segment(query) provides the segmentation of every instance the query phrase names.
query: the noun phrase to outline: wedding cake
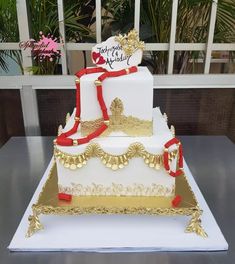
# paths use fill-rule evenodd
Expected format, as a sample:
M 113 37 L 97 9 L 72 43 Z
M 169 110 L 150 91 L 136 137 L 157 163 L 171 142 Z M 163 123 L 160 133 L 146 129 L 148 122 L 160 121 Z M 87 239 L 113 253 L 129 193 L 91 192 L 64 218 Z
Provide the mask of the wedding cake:
M 54 160 L 48 172 L 47 180 L 42 188 L 37 201 L 32 206 L 32 213 L 29 217 L 29 226 L 25 236 L 29 237 L 43 228 L 38 215 L 56 215 L 111 214 L 157 215 L 191 217 L 191 218 L 184 232 L 193 232 L 204 237 L 208 236 L 201 226 L 200 217 L 202 213 L 191 187 L 183 170 L 183 163 L 182 144 L 175 136 L 175 130 L 173 126 L 169 127 L 166 114 L 161 112 L 159 108 L 153 108 L 153 77 L 146 67 L 140 66 L 143 53 L 144 43 L 140 41 L 136 31 L 132 30 L 128 34 L 111 37 L 105 41 L 94 46 L 91 55 L 93 61 L 96 66 L 79 70 L 75 75 L 76 95 L 76 105 L 71 114 L 66 116 L 66 125 L 58 128 L 58 135 L 54 142 Z

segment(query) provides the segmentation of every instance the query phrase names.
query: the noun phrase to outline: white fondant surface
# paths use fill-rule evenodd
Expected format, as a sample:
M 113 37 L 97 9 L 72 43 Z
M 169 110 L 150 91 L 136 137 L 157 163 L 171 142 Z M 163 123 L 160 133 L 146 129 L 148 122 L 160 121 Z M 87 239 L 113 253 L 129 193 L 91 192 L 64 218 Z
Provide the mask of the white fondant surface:
M 8 248 L 12 251 L 76 251 L 99 252 L 139 252 L 162 251 L 213 251 L 228 250 L 228 245 L 210 210 L 186 164 L 185 165 L 185 172 L 188 180 L 203 212 L 202 219 L 202 224 L 209 238 L 203 238 L 193 233 L 185 233 L 184 230 L 190 218 L 182 216 L 175 217 L 151 216 L 111 215 L 95 215 L 73 216 L 40 216 L 41 221 L 45 229 L 35 234 L 29 238 L 24 237 L 28 227 L 28 216 L 32 213 L 31 206 L 35 203 L 42 188 L 47 178 L 48 173 L 53 163 L 53 159 L 46 171 L 33 196 Z
M 150 188 L 151 190 L 155 185 L 155 190 L 159 188 L 159 192 L 157 193 L 152 190 L 144 195 L 151 196 L 174 196 L 175 179 L 167 174 L 164 169 L 156 170 L 147 166 L 141 158 L 137 158 L 130 160 L 129 164 L 122 169 L 114 171 L 104 166 L 99 159 L 95 158 L 91 158 L 84 167 L 76 170 L 71 170 L 66 168 L 57 161 L 58 183 L 61 186 L 65 188 L 74 188 L 74 186 L 92 187 L 96 185 L 102 186 L 102 188 L 113 188 L 114 185 L 120 185 L 125 188 L 129 187 L 136 190 L 135 195 L 143 195 L 144 189 Z M 131 191 L 124 193 L 120 191 L 119 195 L 134 195 Z M 142 191 L 136 189 L 136 186 L 143 187 Z M 73 194 L 78 195 L 75 187 Z M 112 194 L 103 193 L 99 195 L 114 195 Z
M 123 168 L 116 171 L 106 168 L 98 158 L 93 158 L 88 160 L 87 164 L 83 167 L 79 169 L 73 170 L 66 168 L 57 160 L 58 184 L 64 188 L 71 188 L 75 185 L 81 185 L 85 187 L 93 186 L 94 184 L 103 186 L 104 187 L 110 187 L 114 184 L 121 184 L 124 188 L 129 187 L 133 187 L 137 185 L 141 185 L 145 188 L 153 188 L 150 186 L 157 185 L 169 190 L 163 195 L 168 196 L 174 194 L 175 178 L 170 176 L 164 169 L 157 170 L 149 167 L 145 164 L 142 158 L 134 158 L 130 160 L 128 165 Z M 172 138 L 172 134 L 168 127 L 167 123 L 163 117 L 159 108 L 155 108 L 153 111 L 153 136 L 149 137 L 105 137 L 95 138 L 92 142 L 98 143 L 104 151 L 114 155 L 123 154 L 126 152 L 131 143 L 138 142 L 142 143 L 146 149 L 148 151 L 155 154 L 162 154 L 166 142 Z M 71 147 L 67 147 L 57 146 L 58 149 L 69 154 L 76 154 L 84 151 L 88 144 Z M 75 111 L 73 113 L 64 130 L 66 130 L 73 126 Z M 78 132 L 73 138 L 79 137 Z M 158 195 L 162 195 L 161 191 Z M 133 195 L 130 192 L 129 195 Z
M 103 89 L 103 96 L 106 106 L 108 110 L 108 114 L 111 114 L 110 107 L 112 101 L 117 97 L 121 99 L 123 103 L 124 107 L 124 115 L 129 116 L 133 116 L 142 119 L 151 121 L 152 119 L 153 86 L 153 76 L 146 67 L 138 67 L 138 72 L 123 76 L 116 77 L 110 78 L 105 79 L 102 83 Z M 102 117 L 102 113 L 97 99 L 96 87 L 93 82 L 102 74 L 100 73 L 91 74 L 85 75 L 80 79 L 81 103 L 81 119 L 84 121 L 93 120 Z

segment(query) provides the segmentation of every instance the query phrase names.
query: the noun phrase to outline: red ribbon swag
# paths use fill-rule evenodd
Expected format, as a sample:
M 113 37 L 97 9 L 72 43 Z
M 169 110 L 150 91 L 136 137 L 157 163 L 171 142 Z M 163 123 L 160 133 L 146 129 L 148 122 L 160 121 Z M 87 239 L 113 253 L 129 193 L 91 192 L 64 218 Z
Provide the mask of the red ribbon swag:
M 109 72 L 101 67 L 89 68 L 81 70 L 75 74 L 79 78 L 75 80 L 76 85 L 76 107 L 75 122 L 73 127 L 69 131 L 65 132 L 60 135 L 55 139 L 54 143 L 63 146 L 74 146 L 87 143 L 94 138 L 95 138 L 102 134 L 107 128 L 109 124 L 109 117 L 107 112 L 107 108 L 103 98 L 102 87 L 102 83 L 106 78 L 115 77 L 126 75 L 132 73 L 137 72 L 137 68 L 138 67 L 134 66 L 129 68 L 117 71 Z M 68 138 L 77 132 L 80 122 L 81 107 L 80 106 L 80 78 L 84 75 L 93 73 L 102 73 L 95 82 L 97 93 L 97 99 L 99 103 L 102 112 L 103 118 L 103 124 L 96 130 L 92 133 L 82 138 L 74 139 Z

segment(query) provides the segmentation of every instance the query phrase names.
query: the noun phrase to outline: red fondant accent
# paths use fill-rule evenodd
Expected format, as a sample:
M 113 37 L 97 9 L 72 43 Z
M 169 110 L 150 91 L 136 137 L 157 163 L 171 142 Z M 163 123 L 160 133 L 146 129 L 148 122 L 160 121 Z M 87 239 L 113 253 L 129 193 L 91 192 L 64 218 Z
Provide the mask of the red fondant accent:
M 166 147 L 164 148 L 168 148 L 173 145 L 176 144 L 180 143 L 180 142 L 177 138 L 173 138 L 167 142 L 164 146 Z
M 102 86 L 97 86 L 97 97 L 102 113 L 104 120 L 108 119 L 109 117 L 107 111 L 107 109 L 105 103 L 103 99 Z
M 98 62 L 96 64 L 100 65 L 105 63 L 106 62 L 104 58 L 102 57 L 104 56 L 100 56 Z
M 93 61 L 97 64 L 104 64 L 105 63 L 105 59 L 104 58 L 100 53 L 92 52 L 92 57 Z
M 84 69 L 86 68 L 82 69 L 75 74 L 78 78 L 81 78 L 85 73 L 86 75 L 86 69 Z
M 80 117 L 80 111 L 81 113 L 80 104 L 80 83 L 76 83 L 76 116 L 79 117 Z
M 134 73 L 138 71 L 138 70 L 137 66 L 133 66 L 131 67 L 130 68 L 130 73 Z
M 60 200 L 71 201 L 72 199 L 72 195 L 64 193 L 58 193 L 58 199 Z
M 89 142 L 89 139 L 86 137 L 82 138 L 81 138 L 77 140 L 79 145 L 81 144 L 85 144 Z
M 104 109 L 102 109 L 103 116 L 104 120 L 108 120 L 109 118 L 108 113 L 106 108 Z
M 182 197 L 180 195 L 176 195 L 174 199 L 172 201 L 172 206 L 174 207 L 178 207 L 182 200 Z
M 79 121 L 75 121 L 74 126 L 68 131 L 62 134 L 66 137 L 68 137 L 72 135 L 77 132 L 78 127 L 79 123 Z
M 102 72 L 106 72 L 106 69 L 104 69 L 101 67 L 97 67 L 93 68 L 87 68 L 86 70 L 86 74 L 98 73 Z
M 171 146 L 175 144 L 178 144 L 179 148 L 178 166 L 179 168 L 174 172 L 171 170 L 170 169 L 169 162 L 168 151 L 164 151 L 163 157 L 163 161 L 165 169 L 169 174 L 170 176 L 174 177 L 181 176 L 179 175 L 183 174 L 182 167 L 183 169 L 183 158 L 182 145 L 178 139 L 177 138 L 173 138 L 166 143 L 165 143 L 164 147 L 167 149 Z
M 102 74 L 98 77 L 98 80 L 102 81 L 101 82 L 107 78 L 108 76 L 109 78 L 109 72 L 106 72 Z
M 166 151 L 165 150 L 163 155 L 164 161 L 164 166 L 167 171 L 171 170 L 170 169 L 169 164 L 168 152 Z
M 104 69 L 101 67 L 94 67 L 92 68 L 86 68 L 82 69 L 75 74 L 78 78 L 81 78 L 83 75 L 88 74 L 103 72 L 106 72 L 106 69 Z
M 57 141 L 56 141 L 58 145 L 65 146 L 72 146 L 73 144 L 73 140 L 69 138 L 64 137 L 63 135 L 63 137 L 59 136 L 58 138 L 57 136 Z
M 181 175 L 182 173 L 183 175 L 183 171 L 180 169 L 179 168 L 176 172 L 170 171 L 169 173 L 172 177 L 176 177 Z
M 100 53 L 92 52 L 92 58 L 95 63 L 96 61 L 100 56 Z

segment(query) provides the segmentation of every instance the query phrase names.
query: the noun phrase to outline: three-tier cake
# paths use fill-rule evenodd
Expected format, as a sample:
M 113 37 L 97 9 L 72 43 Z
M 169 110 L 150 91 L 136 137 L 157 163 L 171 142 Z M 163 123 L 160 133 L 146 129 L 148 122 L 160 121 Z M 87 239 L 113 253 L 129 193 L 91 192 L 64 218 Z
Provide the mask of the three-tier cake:
M 137 67 L 141 62 L 144 44 L 139 40 L 137 32 L 133 30 L 123 36 L 112 37 L 94 46 L 92 50 L 92 59 L 96 67 L 85 68 L 77 72 L 75 81 L 76 89 L 76 106 L 71 115 L 67 118 L 65 127 L 59 129 L 58 137 L 54 141 L 54 162 L 37 201 L 32 207 L 32 213 L 29 217 L 28 237 L 44 227 L 39 220 L 39 214 L 54 215 L 109 214 L 142 214 L 176 216 L 191 216 L 191 220 L 186 228 L 185 232 L 194 232 L 202 236 L 207 236 L 201 225 L 200 216 L 202 212 L 184 173 L 183 166 L 182 144 L 175 136 L 174 126 L 168 127 L 166 114 L 162 114 L 159 108 L 152 108 L 153 102 L 153 77 L 146 67 Z

